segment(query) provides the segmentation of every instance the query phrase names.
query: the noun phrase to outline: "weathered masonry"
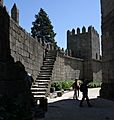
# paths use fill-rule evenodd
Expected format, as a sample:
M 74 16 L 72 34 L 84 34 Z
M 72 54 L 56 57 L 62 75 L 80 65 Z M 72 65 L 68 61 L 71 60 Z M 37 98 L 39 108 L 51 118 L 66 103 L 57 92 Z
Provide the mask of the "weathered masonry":
M 103 79 L 102 80 L 101 94 L 100 95 L 105 98 L 112 99 L 114 100 L 114 0 L 101 0 L 101 6 L 102 28 L 102 49 L 103 53 L 102 62 L 103 65 L 102 70 L 102 75 Z
M 26 71 L 34 76 L 34 78 L 36 78 L 38 74 L 41 64 L 42 66 L 43 59 L 44 45 L 43 47 L 41 43 L 39 43 L 37 39 L 33 39 L 30 34 L 26 32 L 23 28 L 19 26 L 19 11 L 16 6 L 16 5 L 15 3 L 11 11 L 10 26 L 10 30 L 9 28 L 10 34 L 10 43 L 11 55 L 14 57 L 15 61 L 21 61 L 24 65 L 26 69 Z

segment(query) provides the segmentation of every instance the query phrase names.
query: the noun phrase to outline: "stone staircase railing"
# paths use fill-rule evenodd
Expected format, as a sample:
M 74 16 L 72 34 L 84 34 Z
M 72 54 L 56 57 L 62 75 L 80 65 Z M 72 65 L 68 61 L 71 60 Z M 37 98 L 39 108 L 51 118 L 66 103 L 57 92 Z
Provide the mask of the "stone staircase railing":
M 49 95 L 51 83 L 52 72 L 54 65 L 54 63 L 56 59 L 56 50 L 50 50 L 46 55 L 43 61 L 43 65 L 41 67 L 40 72 L 34 84 L 32 85 L 31 90 L 32 93 L 34 97 L 38 102 L 38 99 L 40 103 L 39 104 L 46 112 L 47 110 L 47 98 L 45 98 Z

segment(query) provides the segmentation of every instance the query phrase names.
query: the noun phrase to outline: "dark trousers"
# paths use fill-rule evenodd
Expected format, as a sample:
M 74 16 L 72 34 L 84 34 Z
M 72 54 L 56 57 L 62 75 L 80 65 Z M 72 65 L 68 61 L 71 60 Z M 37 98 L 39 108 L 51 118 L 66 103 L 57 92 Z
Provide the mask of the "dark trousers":
M 88 94 L 87 93 L 83 93 L 83 95 L 82 99 L 80 103 L 80 106 L 82 106 L 83 102 L 85 99 L 85 97 L 88 105 L 89 106 L 91 106 L 89 101 Z

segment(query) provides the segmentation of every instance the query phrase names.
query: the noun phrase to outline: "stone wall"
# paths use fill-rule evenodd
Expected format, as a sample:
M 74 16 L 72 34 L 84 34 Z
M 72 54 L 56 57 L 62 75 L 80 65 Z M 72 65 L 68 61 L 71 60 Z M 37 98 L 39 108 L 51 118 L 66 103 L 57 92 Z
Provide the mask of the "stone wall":
M 10 44 L 11 54 L 14 58 L 15 61 L 21 61 L 23 65 L 24 65 L 27 72 L 31 74 L 32 74 L 33 77 L 36 78 L 39 72 L 41 66 L 43 62 L 43 57 L 44 47 L 40 44 L 42 43 L 39 43 L 37 39 L 32 38 L 29 33 L 28 33 L 14 21 L 15 20 L 10 19 Z
M 19 94 L 24 93 L 27 88 L 25 84 L 24 77 L 21 77 L 25 75 L 21 74 L 24 71 L 20 70 L 19 72 L 20 68 L 14 60 L 12 56 L 11 57 L 10 42 L 10 17 L 7 11 L 5 6 L 1 6 L 0 4 L 0 93 L 1 97 L 2 95 L 4 96 L 5 94 L 5 96 L 13 98 L 14 96 L 18 96 Z
M 100 82 L 101 82 L 102 78 L 102 62 L 99 60 L 94 60 L 94 59 L 90 61 L 86 60 L 85 61 L 82 59 L 71 57 L 66 55 L 62 52 L 57 52 L 57 55 L 55 63 L 53 72 L 52 79 L 53 80 L 57 81 L 58 80 L 73 80 L 77 78 L 78 79 L 83 80 L 83 79 L 91 81 Z
M 113 5 L 114 7 L 114 1 L 112 0 L 100 0 L 101 2 L 101 12 L 104 18 L 105 17 L 114 9 Z
M 102 61 L 98 60 L 93 60 L 92 63 L 93 77 L 93 81 L 100 82 L 102 82 Z
M 82 59 L 78 59 L 64 55 L 64 53 L 58 52 L 57 54 L 56 61 L 54 67 L 52 80 L 73 80 L 77 78 L 78 79 L 83 79 L 83 61 Z
M 102 69 L 102 82 L 103 82 L 101 87 L 101 91 L 100 93 L 101 97 L 105 98 L 112 99 L 114 100 L 114 0 L 101 0 L 101 11 L 102 17 L 101 15 L 102 19 L 102 52 L 103 50 L 102 61 L 103 66 Z
M 99 35 L 95 29 L 94 30 L 94 26 L 91 30 L 91 39 L 92 53 L 92 59 L 100 60 L 100 42 Z

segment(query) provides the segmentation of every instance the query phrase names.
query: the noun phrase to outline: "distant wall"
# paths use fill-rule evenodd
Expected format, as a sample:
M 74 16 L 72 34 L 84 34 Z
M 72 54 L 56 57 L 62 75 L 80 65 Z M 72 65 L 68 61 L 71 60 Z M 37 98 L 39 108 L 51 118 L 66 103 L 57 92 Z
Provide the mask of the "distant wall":
M 62 53 L 58 52 L 57 54 L 56 61 L 54 67 L 53 73 L 52 80 L 74 80 L 75 78 L 82 79 L 83 77 L 83 60 L 74 58 L 72 57 L 67 56 Z
M 90 61 L 85 61 L 82 59 L 80 59 L 68 56 L 61 52 L 57 52 L 57 55 L 53 71 L 52 79 L 53 81 L 62 80 L 72 80 L 76 79 L 76 78 L 81 80 L 84 79 L 92 81 L 97 81 L 95 82 L 100 81 L 101 83 L 102 77 L 102 62 L 99 60 L 94 60 L 94 59 Z
M 15 61 L 21 61 L 23 65 L 24 65 L 27 72 L 33 75 L 34 78 L 36 78 L 39 72 L 41 66 L 43 62 L 43 57 L 44 47 L 38 42 L 39 41 L 31 37 L 29 33 L 28 33 L 14 21 L 15 20 L 10 19 L 10 44 L 11 54 L 14 58 Z

